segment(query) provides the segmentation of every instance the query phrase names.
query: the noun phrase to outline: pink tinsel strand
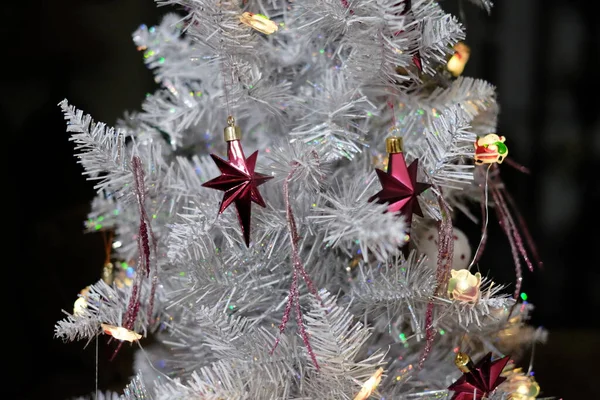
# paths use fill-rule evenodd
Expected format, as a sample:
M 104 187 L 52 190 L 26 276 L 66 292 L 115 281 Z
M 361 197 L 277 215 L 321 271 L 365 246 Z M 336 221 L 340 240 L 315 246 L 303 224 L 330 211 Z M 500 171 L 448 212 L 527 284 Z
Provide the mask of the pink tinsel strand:
M 344 8 L 348 9 L 350 5 L 348 0 L 340 0 L 340 1 Z M 352 16 L 354 13 L 354 11 L 350 9 L 349 12 Z
M 300 260 L 299 256 L 298 256 L 294 263 L 296 267 L 300 272 L 300 273 L 306 284 L 309 291 L 321 304 L 322 306 L 322 300 L 317 291 L 311 278 L 310 278 L 302 264 L 301 260 Z
M 128 305 L 124 318 L 123 328 L 130 330 L 133 330 L 136 318 L 139 311 L 140 304 L 139 293 L 139 279 L 136 275 L 134 284 L 132 286 L 131 296 Z M 122 346 L 122 342 L 120 342 L 114 351 L 110 359 L 111 362 L 116 356 Z
M 530 170 L 526 167 L 522 165 L 517 163 L 511 159 L 510 158 L 506 158 L 504 162 L 523 173 L 530 174 Z
M 422 369 L 425 362 L 431 352 L 436 334 L 436 331 L 433 322 L 434 307 L 433 296 L 441 296 L 446 289 L 448 278 L 452 264 L 454 246 L 452 220 L 448 206 L 440 195 L 438 200 L 442 211 L 442 217 L 438 229 L 438 251 L 436 277 L 436 288 L 427 306 L 425 322 L 426 338 L 426 342 L 419 361 L 418 369 Z
M 150 272 L 150 250 L 148 233 L 147 226 L 145 220 L 141 216 L 138 238 L 139 242 L 138 246 L 140 251 L 140 261 L 142 261 L 140 266 L 144 265 L 144 270 L 145 276 L 149 276 Z
M 513 218 L 507 203 L 505 199 L 505 194 L 509 193 L 504 189 L 500 189 L 504 186 L 499 175 L 499 171 L 498 170 L 497 180 L 499 185 L 494 185 L 496 192 L 496 198 L 495 202 L 502 208 L 505 216 L 509 223 L 510 230 L 513 234 L 514 240 L 519 251 L 519 252 L 525 261 L 530 271 L 534 270 L 533 264 L 531 262 L 524 246 L 523 241 L 520 234 L 516 224 Z
M 508 191 L 504 192 L 506 199 L 516 214 L 517 220 L 521 229 L 526 240 L 527 244 L 538 267 L 543 268 L 543 263 L 540 258 L 535 244 L 525 221 L 516 204 L 514 200 Z
M 519 232 L 516 224 L 511 214 L 502 192 L 498 190 L 497 202 L 499 202 L 510 225 L 511 230 L 513 234 L 514 240 L 519 252 L 527 265 L 530 271 L 533 271 L 534 269 L 533 265 L 530 260 L 524 245 L 523 241 Z
M 132 160 L 132 166 L 135 184 L 135 189 L 140 215 L 140 225 L 138 235 L 138 249 L 139 267 L 144 266 L 144 272 L 146 277 L 151 276 L 151 252 L 154 251 L 156 254 L 157 248 L 156 240 L 151 227 L 151 222 L 147 214 L 145 207 L 145 197 L 146 193 L 145 184 L 145 176 L 141 161 L 138 156 L 134 156 Z M 154 272 L 151 285 L 151 293 L 149 301 L 148 316 L 151 322 L 152 316 L 157 283 L 156 272 Z M 152 242 L 152 250 L 150 246 L 150 239 Z
M 317 371 L 319 371 L 320 368 L 318 363 L 314 352 L 310 343 L 309 336 L 306 330 L 302 317 L 302 312 L 300 306 L 299 298 L 299 294 L 297 292 L 295 298 L 294 304 L 295 302 L 296 318 L 297 324 L 299 328 L 302 339 L 307 349 L 307 351 Z
M 293 276 L 292 283 L 288 297 L 288 301 L 279 329 L 280 334 L 284 331 L 288 321 L 291 308 L 291 302 L 293 301 L 296 311 L 296 318 L 302 339 L 313 362 L 317 370 L 320 369 L 306 331 L 303 321 L 299 302 L 298 277 L 298 272 L 302 276 L 310 292 L 321 302 L 313 283 L 303 266 L 299 253 L 298 244 L 300 238 L 297 231 L 295 220 L 289 197 L 289 184 L 299 164 L 295 160 L 292 164 L 292 168 L 285 180 L 283 186 L 284 201 L 286 208 L 286 217 L 288 224 L 290 234 L 292 250 Z M 280 341 L 278 338 L 271 352 L 272 353 Z
M 145 177 L 140 158 L 138 156 L 134 156 L 132 160 L 132 167 L 134 176 L 136 196 L 138 202 L 138 206 L 140 214 L 140 225 L 138 238 L 140 249 L 140 253 L 144 258 L 144 265 L 146 269 L 146 276 L 148 276 L 150 272 L 150 258 L 151 254 L 150 245 L 150 238 L 152 241 L 152 247 L 156 252 L 156 239 L 151 228 L 151 221 L 147 214 L 145 207 L 145 197 L 146 193 L 145 186 Z
M 514 298 L 518 298 L 521 290 L 522 282 L 522 270 L 519 255 L 519 248 L 516 242 L 514 232 L 514 227 L 509 217 L 508 210 L 506 210 L 506 204 L 501 200 L 501 196 L 498 188 L 492 187 L 492 195 L 496 204 L 495 208 L 499 220 L 499 224 L 505 233 L 509 242 L 515 266 L 516 282 L 515 287 Z
M 117 354 L 121 348 L 123 344 L 123 341 L 120 341 L 114 351 L 109 360 L 109 361 L 113 361 Z
M 439 201 L 442 212 L 442 220 L 440 223 L 438 230 L 438 238 L 439 245 L 438 252 L 436 276 L 437 282 L 436 295 L 442 295 L 446 289 L 452 263 L 454 248 L 453 227 L 451 214 L 448 206 L 441 196 L 440 197 Z
M 428 357 L 432 349 L 434 340 L 436 335 L 436 330 L 434 329 L 433 322 L 434 304 L 431 299 L 427 305 L 425 324 L 426 334 L 426 340 L 424 348 L 420 358 L 418 368 L 419 370 L 423 368 L 424 363 Z
M 131 330 L 134 326 L 135 321 L 137 317 L 137 313 L 139 309 L 140 300 L 139 299 L 139 279 L 136 275 L 135 280 L 132 286 L 132 289 L 127 309 L 125 314 L 124 319 L 123 327 Z
M 275 343 L 270 352 L 272 355 L 275 350 L 280 342 L 281 337 L 289 320 L 290 313 L 294 302 L 293 294 L 297 292 L 297 283 L 298 279 L 297 268 L 293 268 L 292 281 L 289 292 L 287 301 L 282 320 L 279 326 L 279 335 L 276 340 Z

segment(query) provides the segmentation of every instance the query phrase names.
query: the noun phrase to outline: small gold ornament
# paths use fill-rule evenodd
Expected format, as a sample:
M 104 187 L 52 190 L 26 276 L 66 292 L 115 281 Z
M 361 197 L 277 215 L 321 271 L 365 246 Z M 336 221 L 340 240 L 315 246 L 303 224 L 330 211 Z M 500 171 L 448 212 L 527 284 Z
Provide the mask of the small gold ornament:
M 241 133 L 241 129 L 235 122 L 235 118 L 232 116 L 228 116 L 227 121 L 227 127 L 224 128 L 224 140 L 227 142 L 237 140 L 241 140 L 242 135 Z
M 126 328 L 102 323 L 101 326 L 104 333 L 110 335 L 119 340 L 125 341 L 132 342 L 136 341 L 142 338 L 142 335 L 130 330 L 126 329 Z
M 360 391 L 354 398 L 354 400 L 364 400 L 368 399 L 375 390 L 381 381 L 384 370 L 383 368 L 379 368 L 362 386 Z
M 455 51 L 454 53 L 448 61 L 446 67 L 448 71 L 453 75 L 451 76 L 457 77 L 462 74 L 470 56 L 470 48 L 463 42 L 458 42 L 453 47 Z
M 403 151 L 403 141 L 402 137 L 396 136 L 390 136 L 386 138 L 386 152 L 389 154 L 393 154 L 402 153 Z
M 507 146 L 504 144 L 505 140 L 505 136 L 499 136 L 495 134 L 489 134 L 483 137 L 479 137 L 474 144 L 475 152 L 474 158 L 477 165 L 497 163 L 501 164 L 508 154 Z
M 458 352 L 455 358 L 455 364 L 458 368 L 458 369 L 464 373 L 467 373 L 473 370 L 474 365 L 472 361 L 468 355 L 464 353 L 460 352 Z
M 244 24 L 260 32 L 268 35 L 277 32 L 278 28 L 277 24 L 264 15 L 260 14 L 256 14 L 249 12 L 244 12 L 240 17 L 240 21 Z
M 479 299 L 480 295 L 481 275 L 478 271 L 475 276 L 465 269 L 457 270 L 451 269 L 451 277 L 448 283 L 448 294 L 451 299 L 466 302 L 476 303 Z

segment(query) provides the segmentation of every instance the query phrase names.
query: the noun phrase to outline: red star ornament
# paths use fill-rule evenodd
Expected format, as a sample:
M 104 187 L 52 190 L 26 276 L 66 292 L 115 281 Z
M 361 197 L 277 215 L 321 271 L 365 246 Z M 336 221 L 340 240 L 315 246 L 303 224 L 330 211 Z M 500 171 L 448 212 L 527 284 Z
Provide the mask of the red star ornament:
M 257 187 L 274 177 L 255 172 L 258 150 L 246 158 L 240 142 L 241 134 L 239 127 L 234 125 L 234 121 L 231 116 L 228 120 L 228 125 L 225 129 L 225 139 L 228 144 L 228 160 L 225 160 L 214 154 L 210 154 L 222 174 L 211 180 L 206 182 L 201 186 L 223 191 L 224 195 L 219 208 L 219 216 L 234 202 L 238 214 L 238 218 L 246 246 L 249 247 L 250 239 L 251 205 L 251 201 L 262 207 L 267 207 Z
M 369 202 L 376 201 L 381 204 L 388 203 L 388 212 L 400 212 L 406 216 L 407 223 L 410 227 L 413 213 L 423 218 L 422 210 L 416 197 L 432 185 L 416 181 L 418 166 L 418 159 L 416 159 L 407 167 L 404 157 L 402 152 L 389 154 L 389 159 L 387 172 L 377 169 L 376 170 L 382 189 L 368 200 Z
M 458 380 L 447 388 L 455 392 L 451 400 L 480 400 L 487 396 L 497 388 L 506 378 L 500 375 L 510 359 L 508 355 L 494 361 L 491 360 L 492 354 L 491 352 L 483 357 L 477 364 L 473 364 L 469 358 L 463 353 L 458 354 L 456 363 L 459 364 L 459 358 L 462 356 L 465 361 L 460 367 L 464 373 Z

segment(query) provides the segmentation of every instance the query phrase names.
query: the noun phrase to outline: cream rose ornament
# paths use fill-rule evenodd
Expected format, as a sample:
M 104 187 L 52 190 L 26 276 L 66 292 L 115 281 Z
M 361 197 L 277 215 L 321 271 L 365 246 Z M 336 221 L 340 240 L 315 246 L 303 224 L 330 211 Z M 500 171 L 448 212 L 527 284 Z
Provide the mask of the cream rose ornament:
M 473 275 L 466 269 L 457 270 L 451 269 L 451 277 L 448 283 L 448 294 L 450 299 L 466 302 L 476 303 L 479 299 L 480 295 L 481 275 L 479 272 Z

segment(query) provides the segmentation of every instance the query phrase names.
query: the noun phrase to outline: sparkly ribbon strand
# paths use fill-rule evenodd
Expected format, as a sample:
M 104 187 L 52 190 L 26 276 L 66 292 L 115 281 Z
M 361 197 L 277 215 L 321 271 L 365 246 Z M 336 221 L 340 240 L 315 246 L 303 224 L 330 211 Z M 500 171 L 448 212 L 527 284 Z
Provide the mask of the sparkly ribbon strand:
M 150 220 L 145 209 L 145 186 L 144 182 L 145 178 L 141 160 L 138 156 L 134 156 L 131 163 L 135 186 L 134 184 L 140 216 L 140 224 L 137 237 L 138 253 L 138 267 L 132 287 L 131 294 L 125 315 L 123 327 L 133 331 L 141 304 L 141 291 L 142 271 L 144 277 L 149 277 L 152 272 L 152 276 L 151 290 L 148 311 L 148 320 L 152 322 L 152 315 L 154 304 L 154 299 L 158 280 L 156 272 L 151 270 L 151 253 L 157 251 L 156 240 L 150 225 Z M 122 342 L 120 342 L 112 356 L 113 359 L 120 349 Z
M 439 239 L 436 276 L 437 285 L 433 295 L 430 299 L 427 306 L 425 322 L 426 338 L 426 342 L 419 361 L 418 369 L 422 369 L 425 362 L 431 352 L 436 333 L 433 321 L 433 316 L 435 305 L 433 300 L 433 296 L 441 296 L 446 289 L 447 284 L 454 252 L 453 227 L 449 208 L 441 195 L 437 196 L 442 213 L 442 217 L 438 229 L 438 237 Z M 439 193 L 441 193 L 440 189 L 436 188 Z
M 148 319 L 152 322 L 152 316 L 155 294 L 158 280 L 156 268 L 151 272 L 151 252 L 157 253 L 157 242 L 151 227 L 151 221 L 145 209 L 145 178 L 140 157 L 134 156 L 132 164 L 135 181 L 135 187 L 140 215 L 140 225 L 138 237 L 138 246 L 139 262 L 145 266 L 145 276 L 149 277 L 152 272 L 151 290 L 148 311 Z M 152 242 L 152 248 L 150 245 L 150 239 Z
M 298 234 L 295 220 L 289 197 L 289 183 L 299 164 L 295 160 L 292 164 L 292 168 L 285 180 L 283 186 L 283 191 L 286 210 L 286 217 L 290 234 L 292 250 L 292 255 L 293 269 L 292 280 L 284 313 L 279 328 L 279 336 L 270 352 L 272 355 L 280 341 L 281 337 L 289 320 L 290 314 L 293 306 L 296 313 L 296 319 L 299 331 L 308 353 L 316 369 L 320 369 L 319 365 L 309 339 L 302 317 L 302 312 L 300 306 L 298 283 L 298 274 L 300 274 L 304 280 L 310 293 L 320 302 L 322 301 L 304 267 L 299 252 L 298 245 L 300 238 Z

